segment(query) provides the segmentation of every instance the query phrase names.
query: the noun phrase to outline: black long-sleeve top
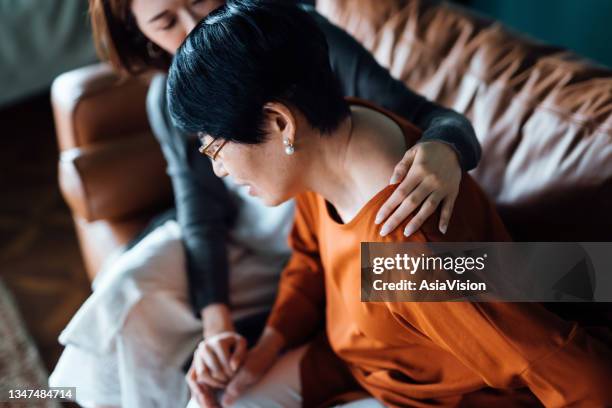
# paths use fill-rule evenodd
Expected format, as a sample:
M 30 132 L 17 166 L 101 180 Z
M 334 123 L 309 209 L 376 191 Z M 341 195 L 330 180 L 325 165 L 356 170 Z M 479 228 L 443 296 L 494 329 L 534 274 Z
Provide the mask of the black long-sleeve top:
M 191 300 L 195 312 L 198 316 L 202 308 L 213 303 L 229 303 L 229 268 L 226 247 L 226 239 L 237 214 L 224 183 L 214 175 L 210 160 L 197 152 L 198 142 L 196 137 L 183 134 L 172 125 L 166 105 L 166 76 L 159 75 L 153 79 L 147 98 L 147 109 L 153 131 L 160 143 L 168 165 L 168 172 L 173 186 L 177 220 L 182 230 Z M 346 96 L 353 96 L 368 100 L 403 116 L 423 130 L 420 142 L 434 140 L 447 143 L 457 152 L 461 166 L 466 171 L 475 167 L 480 159 L 481 149 L 470 122 L 460 114 L 431 102 L 407 88 L 404 84 L 390 76 L 389 72 L 378 64 L 369 52 L 347 33 L 327 20 L 310 7 L 306 8 L 316 20 L 326 36 L 329 47 L 331 65 L 339 80 Z

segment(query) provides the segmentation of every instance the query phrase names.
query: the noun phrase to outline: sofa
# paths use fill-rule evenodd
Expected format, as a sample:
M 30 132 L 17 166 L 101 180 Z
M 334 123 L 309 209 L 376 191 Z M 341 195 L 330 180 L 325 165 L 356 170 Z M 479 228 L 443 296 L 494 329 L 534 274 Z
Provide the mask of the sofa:
M 612 71 L 560 48 L 540 43 L 510 30 L 499 23 L 452 4 L 430 0 L 318 0 L 316 6 L 323 15 L 355 36 L 394 76 L 430 99 L 465 114 L 472 122 L 482 147 L 482 161 L 471 173 L 495 202 L 513 238 L 520 241 L 612 241 Z M 52 88 L 52 101 L 60 150 L 59 179 L 62 192 L 72 212 L 88 275 L 93 278 L 108 255 L 137 235 L 157 212 L 172 205 L 172 193 L 163 157 L 147 123 L 145 99 L 148 83 L 146 78 L 119 80 L 106 64 L 97 64 L 65 73 L 56 79 Z

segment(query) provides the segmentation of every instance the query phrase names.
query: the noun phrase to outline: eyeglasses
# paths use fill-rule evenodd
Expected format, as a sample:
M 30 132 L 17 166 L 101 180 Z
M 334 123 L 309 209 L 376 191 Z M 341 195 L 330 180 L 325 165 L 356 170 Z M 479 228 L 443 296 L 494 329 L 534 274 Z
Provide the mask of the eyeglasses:
M 207 156 L 214 161 L 215 161 L 220 151 L 225 145 L 227 142 L 227 140 L 212 139 L 209 143 L 199 147 L 199 152 Z

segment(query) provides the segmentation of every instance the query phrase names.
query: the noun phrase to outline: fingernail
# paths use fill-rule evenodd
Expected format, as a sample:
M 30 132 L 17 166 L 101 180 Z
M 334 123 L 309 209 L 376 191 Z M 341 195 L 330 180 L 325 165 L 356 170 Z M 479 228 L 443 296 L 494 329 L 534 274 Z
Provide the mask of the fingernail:
M 384 226 L 381 230 L 380 232 L 380 236 L 385 236 L 390 232 L 388 227 L 386 226 Z
M 404 232 L 404 234 L 407 238 L 408 237 L 414 233 L 414 228 L 412 227 L 407 227 Z
M 395 184 L 399 181 L 397 179 L 394 175 L 390 180 L 389 183 L 390 185 Z
M 440 232 L 441 230 L 442 234 L 446 234 L 447 230 L 447 225 L 445 225 L 447 224 L 443 225 L 440 228 Z
M 381 223 L 383 219 L 383 217 L 381 215 L 377 215 L 375 219 L 375 224 L 377 224 L 377 225 Z

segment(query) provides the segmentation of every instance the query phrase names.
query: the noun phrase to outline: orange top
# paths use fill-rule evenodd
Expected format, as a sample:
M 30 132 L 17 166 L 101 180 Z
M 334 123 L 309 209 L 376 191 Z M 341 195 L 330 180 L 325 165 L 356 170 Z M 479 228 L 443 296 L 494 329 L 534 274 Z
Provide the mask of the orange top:
M 470 176 L 464 174 L 447 234 L 443 236 L 437 229 L 438 217 L 431 217 L 418 232 L 407 238 L 400 227 L 385 237 L 380 237 L 374 221 L 377 211 L 397 186 L 386 186 L 368 202 L 350 222 L 342 225 L 331 216 L 325 200 L 315 193 L 305 193 L 296 198 L 296 217 L 290 241 L 294 252 L 281 277 L 279 293 L 267 324 L 282 334 L 289 347 L 305 342 L 312 337 L 320 323 L 325 319 L 327 336 L 333 352 L 343 360 L 355 380 L 371 394 L 389 406 L 474 406 L 479 399 L 473 396 L 492 392 L 491 387 L 505 389 L 504 400 L 509 401 L 513 392 L 527 394 L 534 401 L 534 394 L 545 406 L 612 406 L 612 354 L 610 346 L 590 336 L 576 324 L 566 322 L 537 303 L 401 302 L 360 302 L 360 242 L 507 241 L 509 236 L 490 201 Z M 408 146 L 413 145 L 420 135 L 418 129 L 399 117 L 379 109 L 402 126 Z M 351 102 L 373 107 L 363 102 Z

